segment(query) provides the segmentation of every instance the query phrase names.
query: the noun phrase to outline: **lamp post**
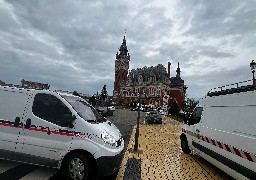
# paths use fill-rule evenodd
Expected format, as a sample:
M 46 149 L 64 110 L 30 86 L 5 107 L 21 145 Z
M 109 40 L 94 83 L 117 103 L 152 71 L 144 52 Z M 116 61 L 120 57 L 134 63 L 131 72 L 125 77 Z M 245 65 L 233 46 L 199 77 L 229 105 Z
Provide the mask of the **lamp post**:
M 139 98 L 138 102 L 139 100 L 138 114 L 137 121 L 137 125 L 135 134 L 135 138 L 134 151 L 138 151 L 138 144 L 139 130 L 139 126 L 140 114 L 141 100 L 141 88 L 139 88 Z
M 256 64 L 253 59 L 251 63 L 250 64 L 250 65 L 253 75 L 253 86 L 256 86 L 255 76 L 254 76 L 256 65 Z
M 186 91 L 188 87 L 185 85 L 183 85 L 182 89 L 183 87 L 183 94 L 184 98 L 183 103 L 183 110 L 185 113 L 186 105 Z
M 185 123 L 186 117 L 186 91 L 188 87 L 185 85 L 183 85 L 183 93 L 184 97 L 183 102 L 183 120 Z

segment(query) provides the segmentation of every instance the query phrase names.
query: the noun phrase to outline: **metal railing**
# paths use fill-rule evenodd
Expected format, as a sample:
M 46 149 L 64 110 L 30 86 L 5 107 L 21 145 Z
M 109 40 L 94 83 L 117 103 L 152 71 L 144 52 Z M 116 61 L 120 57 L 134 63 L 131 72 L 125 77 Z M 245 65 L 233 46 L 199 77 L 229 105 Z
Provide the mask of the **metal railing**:
M 256 88 L 256 87 L 251 84 L 249 84 L 247 83 L 254 80 L 245 80 L 247 81 L 243 81 L 231 84 L 218 87 L 214 88 L 211 89 L 207 94 L 207 96 L 215 96 L 229 94 L 242 92 L 255 90 Z M 240 84 L 244 84 L 243 86 L 239 86 Z

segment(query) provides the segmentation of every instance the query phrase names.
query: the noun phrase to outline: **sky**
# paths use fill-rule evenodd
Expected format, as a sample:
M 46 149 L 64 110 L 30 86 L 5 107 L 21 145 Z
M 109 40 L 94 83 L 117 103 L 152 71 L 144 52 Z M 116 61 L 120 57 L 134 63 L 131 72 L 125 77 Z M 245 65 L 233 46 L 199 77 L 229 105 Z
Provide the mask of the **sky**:
M 50 84 L 52 89 L 59 89 L 79 92 L 92 95 L 99 91 L 106 85 L 109 95 L 112 95 L 115 75 L 115 57 L 125 34 L 130 55 L 130 69 L 153 66 L 162 64 L 167 68 L 167 63 L 171 61 L 171 76 L 175 76 L 178 63 L 180 61 L 181 75 L 188 87 L 187 92 L 189 98 L 201 98 L 212 88 L 241 81 L 252 79 L 252 74 L 249 63 L 256 58 L 256 0 L 132 0 L 44 0 L 0 0 L 0 80 L 14 84 L 19 84 L 22 79 Z

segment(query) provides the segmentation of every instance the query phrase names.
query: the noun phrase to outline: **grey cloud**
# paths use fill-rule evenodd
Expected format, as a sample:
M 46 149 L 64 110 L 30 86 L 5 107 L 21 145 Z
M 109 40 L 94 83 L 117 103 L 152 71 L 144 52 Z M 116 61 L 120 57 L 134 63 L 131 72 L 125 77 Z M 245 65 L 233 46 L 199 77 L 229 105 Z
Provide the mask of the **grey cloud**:
M 242 67 L 231 70 L 228 70 L 223 68 L 217 71 L 207 73 L 207 74 L 196 73 L 192 75 L 186 76 L 184 78 L 186 83 L 188 87 L 188 93 L 189 93 L 191 97 L 195 97 L 200 98 L 206 95 L 211 89 L 216 88 L 222 86 L 229 85 L 240 82 L 245 81 L 252 79 L 252 75 L 248 66 L 240 66 Z M 239 83 L 239 86 L 251 84 L 253 82 L 249 81 L 246 83 Z M 231 86 L 234 87 L 236 86 Z
M 189 12 L 193 17 L 191 21 L 191 28 L 184 34 L 192 34 L 198 37 L 202 38 L 206 38 L 210 36 L 217 37 L 219 38 L 223 35 L 233 35 L 246 34 L 248 35 L 255 34 L 256 25 L 255 22 L 256 16 L 256 12 L 254 7 L 256 6 L 256 1 L 246 1 L 232 0 L 228 1 L 228 0 L 224 1 L 220 0 L 216 1 L 209 1 L 203 0 L 198 3 L 190 3 L 186 4 L 186 8 Z
M 0 73 L 1 80 L 17 83 L 21 78 L 49 83 L 56 88 L 66 88 L 70 90 L 80 90 L 91 94 L 100 89 L 105 83 L 109 90 L 113 88 L 115 55 L 122 42 L 124 32 L 126 28 L 127 45 L 131 56 L 130 67 L 135 68 L 163 64 L 166 68 L 168 60 L 172 62 L 171 71 L 174 75 L 179 60 L 184 81 L 189 85 L 190 93 L 196 96 L 202 92 L 200 90 L 218 83 L 221 76 L 225 76 L 231 80 L 235 77 L 243 79 L 234 74 L 230 75 L 235 71 L 228 71 L 227 74 L 211 73 L 202 76 L 200 73 L 205 64 L 214 71 L 221 72 L 222 68 L 216 62 L 234 59 L 244 52 L 238 50 L 243 47 L 252 52 L 256 45 L 255 30 L 255 1 L 205 1 L 191 0 L 177 1 L 172 17 L 167 17 L 165 13 L 169 11 L 169 7 L 151 6 L 145 6 L 146 1 L 116 1 L 112 0 L 104 1 L 83 0 L 71 1 L 64 0 L 60 1 L 55 1 L 7 0 L 0 5 L 0 38 L 1 42 L 0 51 L 1 66 Z M 208 43 L 209 38 L 220 40 L 218 44 Z M 175 32 L 182 38 L 169 39 Z M 149 57 L 150 52 L 157 53 Z M 226 44 L 231 48 L 224 48 Z M 232 46 L 238 46 L 234 50 Z M 192 68 L 193 72 L 187 72 Z M 195 76 L 191 77 L 191 73 Z
M 145 43 L 150 43 L 150 42 L 158 40 L 164 36 L 162 35 L 166 35 L 171 32 L 170 31 L 170 30 L 173 26 L 173 24 L 172 20 L 164 16 L 164 8 L 147 7 L 146 8 L 142 8 L 137 14 L 132 17 L 131 22 L 131 29 L 130 27 L 132 37 L 134 37 L 138 42 Z M 132 28 L 132 27 L 136 27 L 137 28 Z

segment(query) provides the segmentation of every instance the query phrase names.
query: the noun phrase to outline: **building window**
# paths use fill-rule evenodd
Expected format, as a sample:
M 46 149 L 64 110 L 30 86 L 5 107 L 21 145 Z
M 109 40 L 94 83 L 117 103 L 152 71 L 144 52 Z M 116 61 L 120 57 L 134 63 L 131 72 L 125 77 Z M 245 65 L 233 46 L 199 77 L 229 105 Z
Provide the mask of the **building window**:
M 150 89 L 150 95 L 154 95 L 154 88 L 152 86 Z
M 153 79 L 153 83 L 157 82 L 156 81 L 156 77 L 154 76 L 151 78 Z
M 157 95 L 161 95 L 161 88 L 159 87 L 157 87 Z
M 149 104 L 152 104 L 153 102 L 153 100 L 151 98 L 149 101 Z

